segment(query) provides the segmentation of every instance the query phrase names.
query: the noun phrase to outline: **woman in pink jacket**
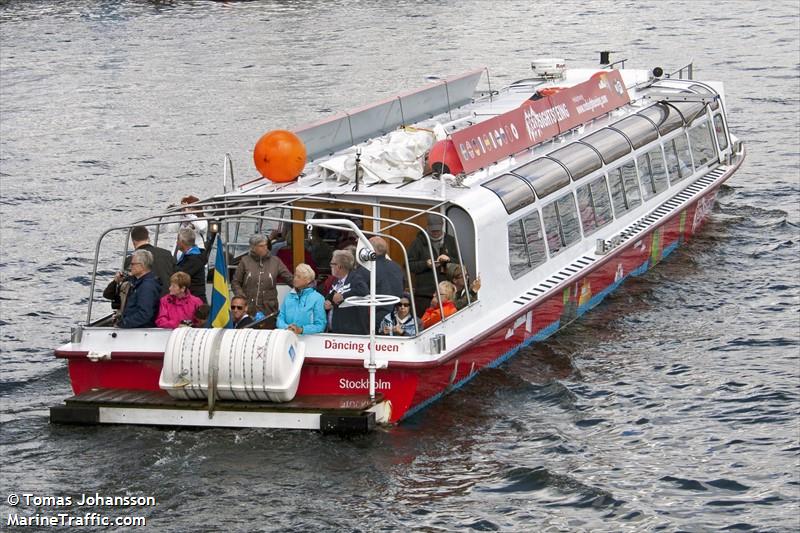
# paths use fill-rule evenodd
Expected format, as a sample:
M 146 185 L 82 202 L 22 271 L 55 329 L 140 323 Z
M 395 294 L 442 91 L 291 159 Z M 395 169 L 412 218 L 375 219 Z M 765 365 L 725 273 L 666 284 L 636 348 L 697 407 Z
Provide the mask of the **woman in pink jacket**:
M 190 276 L 184 272 L 177 272 L 170 277 L 169 293 L 161 298 L 159 312 L 155 322 L 157 327 L 170 329 L 177 328 L 183 322 L 188 320 L 187 324 L 191 325 L 196 309 L 204 303 L 199 298 L 191 294 L 188 288 L 191 282 Z

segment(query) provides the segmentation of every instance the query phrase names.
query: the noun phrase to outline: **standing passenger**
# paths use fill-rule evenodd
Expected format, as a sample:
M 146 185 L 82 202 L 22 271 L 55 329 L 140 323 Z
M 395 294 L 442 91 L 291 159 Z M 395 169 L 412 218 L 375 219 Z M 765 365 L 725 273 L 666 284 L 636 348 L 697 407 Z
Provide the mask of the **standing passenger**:
M 446 278 L 443 274 L 447 265 L 457 252 L 455 239 L 450 235 L 443 233 L 443 219 L 437 214 L 429 214 L 427 221 L 427 233 L 430 239 L 435 261 L 431 257 L 428 246 L 428 240 L 424 232 L 419 232 L 408 251 L 409 269 L 415 275 L 414 292 L 415 305 L 417 310 L 426 308 L 431 299 L 434 295 L 436 278 L 434 276 L 434 268 L 437 268 L 438 280 L 442 281 Z
M 206 266 L 205 255 L 196 244 L 196 235 L 193 229 L 187 228 L 181 228 L 178 233 L 178 247 L 182 254 L 180 259 L 177 264 L 177 270 L 188 274 L 191 278 L 190 289 L 193 294 L 201 299 L 202 303 L 207 303 L 206 290 Z
M 306 263 L 299 263 L 295 269 L 294 282 L 294 288 L 285 298 L 281 306 L 277 321 L 277 329 L 287 329 L 298 335 L 320 333 L 324 331 L 327 324 L 327 316 L 324 306 L 325 300 L 311 285 L 315 278 L 314 270 Z
M 131 229 L 130 235 L 134 250 L 148 250 L 153 256 L 153 262 L 152 271 L 158 279 L 161 285 L 161 296 L 167 294 L 171 276 L 176 270 L 175 258 L 166 250 L 152 245 L 149 241 L 149 232 L 145 226 L 136 226 Z M 118 309 L 122 307 L 120 288 L 125 278 L 124 272 L 118 272 L 103 292 L 104 297 L 112 301 L 112 309 Z M 126 272 L 130 270 L 131 255 L 124 259 L 123 268 Z
M 235 294 L 246 298 L 248 306 L 248 314 L 255 316 L 259 311 L 268 317 L 277 315 L 279 310 L 278 301 L 278 294 L 276 286 L 279 278 L 291 284 L 293 278 L 292 274 L 278 258 L 270 255 L 267 239 L 262 235 L 254 235 L 249 239 L 250 254 L 241 258 L 232 281 L 232 286 Z
M 399 265 L 386 257 L 388 246 L 386 240 L 379 236 L 374 236 L 369 239 L 376 253 L 376 259 L 373 266 L 376 268 L 375 285 L 375 294 L 389 295 L 399 297 L 403 296 L 404 281 L 403 271 Z M 384 317 L 392 311 L 393 307 L 392 304 L 375 308 L 375 324 L 379 327 Z

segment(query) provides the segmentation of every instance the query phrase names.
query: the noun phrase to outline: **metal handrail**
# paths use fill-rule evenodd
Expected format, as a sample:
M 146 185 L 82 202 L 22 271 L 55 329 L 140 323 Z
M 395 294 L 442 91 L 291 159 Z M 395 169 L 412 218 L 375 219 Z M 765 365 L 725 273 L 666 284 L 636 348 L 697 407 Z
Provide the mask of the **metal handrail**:
M 96 244 L 86 323 L 90 324 L 97 277 L 100 247 L 104 238 L 113 231 L 125 230 L 129 233 L 125 243 L 123 257 L 127 252 L 127 246 L 131 227 L 138 225 L 155 225 L 159 227 L 190 220 L 186 218 L 176 220 L 171 218 L 183 215 L 177 206 L 164 214 L 140 219 L 130 225 L 111 227 L 101 234 Z M 208 219 L 218 222 L 247 219 L 266 220 L 284 223 L 326 227 L 323 225 L 335 219 L 323 219 L 300 222 L 295 219 L 254 214 L 252 211 L 263 211 L 274 208 L 273 206 L 247 206 L 252 213 L 240 212 L 229 214 L 229 206 L 225 205 L 220 208 L 217 204 L 210 204 L 211 200 L 193 203 L 192 207 L 208 207 L 205 213 L 211 215 Z M 419 212 L 401 221 L 394 219 L 369 215 L 352 214 L 351 217 L 379 221 L 391 222 L 384 231 L 396 225 L 405 225 L 415 228 L 425 236 L 432 262 L 435 260 L 431 241 L 429 236 L 423 228 L 409 220 L 421 214 L 434 214 L 441 217 L 453 230 L 459 264 L 463 264 L 463 259 L 458 242 L 457 230 L 449 217 L 432 210 L 435 206 L 427 210 L 404 209 Z M 377 231 L 361 231 L 365 233 L 391 239 L 399 245 L 405 259 L 406 274 L 409 284 L 412 280 L 406 246 L 396 237 Z M 309 208 L 292 206 L 291 209 L 308 212 L 332 214 L 341 216 L 341 212 L 316 208 Z M 410 284 L 412 312 L 416 320 L 420 316 L 415 304 L 413 288 Z M 438 293 L 439 280 L 437 272 L 433 267 L 435 289 Z M 442 301 L 438 299 L 442 321 L 446 321 Z M 467 290 L 467 304 L 471 304 L 471 298 Z M 215 213 L 219 209 L 225 214 Z M 164 221 L 164 217 L 170 217 L 170 220 Z
M 223 192 L 228 192 L 227 186 L 228 178 L 230 178 L 231 190 L 235 190 L 234 175 L 233 165 L 232 158 L 230 153 L 225 153 L 224 157 L 223 166 Z

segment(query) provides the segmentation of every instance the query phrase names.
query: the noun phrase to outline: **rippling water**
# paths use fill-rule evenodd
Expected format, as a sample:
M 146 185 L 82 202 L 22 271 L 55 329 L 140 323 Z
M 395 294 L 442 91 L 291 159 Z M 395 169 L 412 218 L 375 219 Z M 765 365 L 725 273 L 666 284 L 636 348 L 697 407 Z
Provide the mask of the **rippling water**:
M 157 507 L 104 509 L 110 515 L 144 515 L 153 530 L 532 531 L 695 531 L 718 530 L 793 531 L 800 528 L 800 268 L 800 157 L 800 8 L 795 1 L 579 2 L 378 1 L 140 2 L 110 1 L 0 2 L 0 360 L 2 524 L 7 520 L 6 494 L 28 492 L 44 496 L 92 494 L 156 496 Z M 352 440 L 299 432 L 252 430 L 172 431 L 154 428 L 49 426 L 47 409 L 70 395 L 64 362 L 53 359 L 52 350 L 84 315 L 95 239 L 114 220 L 130 221 L 192 193 L 202 197 L 221 191 L 222 155 L 231 151 L 239 181 L 253 176 L 250 151 L 256 139 L 268 129 L 293 127 L 422 84 L 426 75 L 449 75 L 487 64 L 495 86 L 523 77 L 532 57 L 563 56 L 574 64 L 594 63 L 601 48 L 614 50 L 631 65 L 677 67 L 694 58 L 698 77 L 725 81 L 731 128 L 748 144 L 748 161 L 726 186 L 705 232 L 644 277 L 631 282 L 578 324 L 484 375 L 401 426 Z M 26 508 L 22 513 L 53 513 L 52 507 Z M 73 514 L 99 510 L 76 507 Z

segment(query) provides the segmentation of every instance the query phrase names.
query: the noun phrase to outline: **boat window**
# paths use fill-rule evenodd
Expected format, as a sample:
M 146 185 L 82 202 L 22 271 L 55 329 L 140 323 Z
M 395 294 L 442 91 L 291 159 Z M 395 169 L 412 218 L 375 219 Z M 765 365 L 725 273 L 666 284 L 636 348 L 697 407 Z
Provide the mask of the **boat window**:
M 581 141 L 594 147 L 601 155 L 604 162 L 608 164 L 621 157 L 631 152 L 632 148 L 626 137 L 619 132 L 608 128 L 604 128 L 583 138 Z
M 659 133 L 663 136 L 683 125 L 683 118 L 675 109 L 668 106 L 663 103 L 658 103 L 637 113 L 648 118 L 655 123 L 658 129 Z
M 698 93 L 711 96 L 715 96 L 719 94 L 705 86 L 697 84 L 693 84 L 689 88 Z M 719 106 L 719 100 L 717 97 L 713 102 L 709 104 L 712 110 L 717 110 Z
M 673 184 L 689 176 L 693 173 L 691 158 L 687 139 L 685 133 L 682 133 L 664 144 L 664 146 L 670 182 Z
M 509 257 L 509 268 L 512 278 L 516 279 L 530 270 L 529 260 L 526 245 L 526 240 L 523 228 L 522 220 L 518 220 L 508 225 Z
M 715 128 L 720 151 L 726 150 L 728 146 L 728 141 L 722 117 L 720 114 L 714 114 L 714 124 Z
M 520 209 L 533 203 L 535 199 L 531 186 L 524 180 L 519 177 L 509 174 L 504 174 L 482 185 L 496 194 L 503 204 L 508 214 L 511 214 Z
M 521 177 L 530 183 L 538 197 L 542 198 L 564 187 L 570 183 L 569 176 L 567 172 L 563 166 L 551 159 L 545 158 L 539 158 L 513 171 L 514 174 Z
M 639 173 L 644 199 L 647 200 L 659 193 L 667 189 L 668 183 L 663 155 L 660 146 L 658 146 L 637 158 Z
M 621 132 L 630 140 L 634 148 L 638 148 L 658 139 L 658 132 L 652 122 L 641 116 L 637 115 L 633 115 L 613 124 L 612 128 Z
M 621 167 L 613 170 L 609 174 L 609 181 L 611 188 L 611 197 L 616 217 L 620 217 L 626 212 L 633 209 L 641 204 L 641 198 L 635 165 L 632 160 Z
M 508 225 L 510 270 L 512 277 L 516 279 L 546 261 L 546 254 L 543 235 L 538 211 L 534 211 L 522 219 L 513 222 Z
M 610 198 L 604 175 L 603 176 L 577 189 L 577 201 L 584 235 L 588 235 L 597 229 L 607 224 L 613 220 Z
M 709 123 L 707 122 L 689 129 L 688 134 L 695 166 L 698 168 L 717 160 L 716 149 L 714 145 Z
M 542 212 L 548 245 L 551 257 L 555 255 L 581 238 L 577 212 L 574 196 L 569 193 L 543 208 Z
M 548 157 L 556 160 L 562 163 L 568 170 L 573 180 L 577 180 L 601 168 L 602 164 L 602 160 L 596 151 L 589 146 L 579 142 L 575 142 L 548 154 Z
M 683 102 L 673 101 L 667 104 L 678 110 L 684 120 L 684 122 L 688 127 L 694 120 L 700 116 L 702 116 L 706 106 L 701 102 Z

